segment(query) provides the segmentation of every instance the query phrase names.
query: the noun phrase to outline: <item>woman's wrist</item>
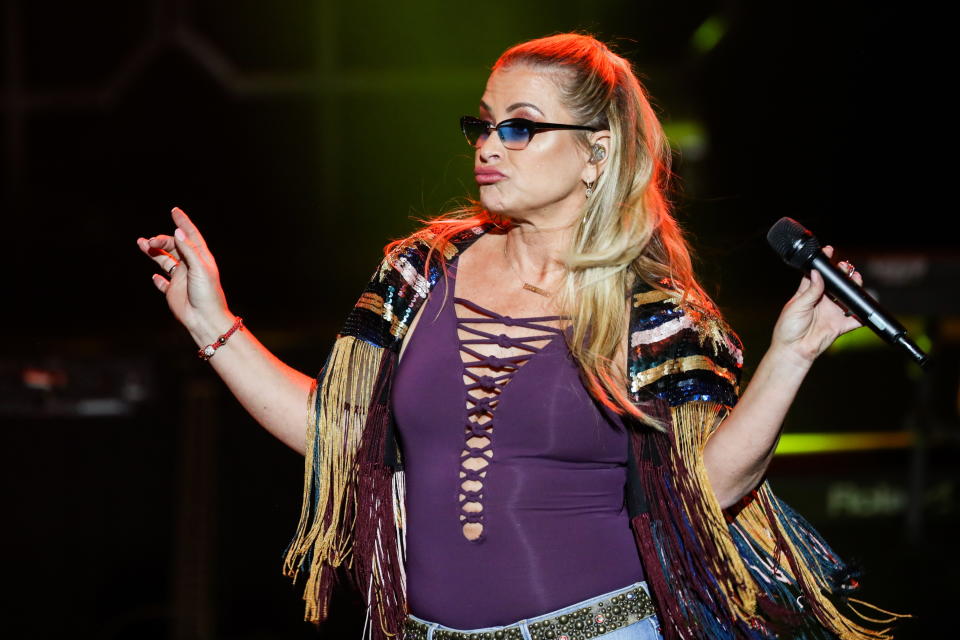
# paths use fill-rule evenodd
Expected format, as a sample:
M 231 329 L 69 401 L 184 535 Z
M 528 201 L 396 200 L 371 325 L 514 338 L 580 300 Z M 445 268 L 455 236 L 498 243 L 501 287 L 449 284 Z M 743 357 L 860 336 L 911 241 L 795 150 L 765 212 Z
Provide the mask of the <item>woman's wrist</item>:
M 763 358 L 780 373 L 798 375 L 802 378 L 808 372 L 816 358 L 815 354 L 806 353 L 794 346 L 772 342 Z
M 206 316 L 198 316 L 195 321 L 187 328 L 198 348 L 202 348 L 215 342 L 221 336 L 228 332 L 235 323 L 237 316 L 225 308 L 216 313 Z

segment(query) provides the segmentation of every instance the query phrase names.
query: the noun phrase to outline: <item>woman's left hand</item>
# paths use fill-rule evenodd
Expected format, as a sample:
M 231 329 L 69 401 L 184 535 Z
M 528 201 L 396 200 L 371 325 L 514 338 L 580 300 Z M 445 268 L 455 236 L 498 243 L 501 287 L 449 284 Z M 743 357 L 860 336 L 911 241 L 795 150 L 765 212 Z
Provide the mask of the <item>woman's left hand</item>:
M 821 273 L 812 270 L 804 276 L 796 293 L 785 305 L 775 326 L 772 339 L 771 348 L 787 349 L 794 352 L 803 359 L 811 362 L 831 345 L 838 336 L 863 326 L 856 317 L 845 315 L 844 309 L 824 294 L 825 288 Z M 850 276 L 858 285 L 862 285 L 862 276 L 854 270 Z M 823 252 L 829 257 L 833 257 L 833 247 L 828 245 L 823 248 Z M 850 268 L 848 263 L 842 262 L 837 266 L 845 271 Z

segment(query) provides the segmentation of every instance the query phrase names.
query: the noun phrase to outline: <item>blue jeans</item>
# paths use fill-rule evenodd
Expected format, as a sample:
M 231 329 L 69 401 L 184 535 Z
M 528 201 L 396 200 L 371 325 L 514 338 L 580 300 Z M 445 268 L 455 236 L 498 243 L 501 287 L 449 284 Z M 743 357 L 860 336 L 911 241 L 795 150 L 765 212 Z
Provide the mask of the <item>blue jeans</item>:
M 422 619 L 408 613 L 408 617 L 429 626 L 427 640 L 433 640 L 435 629 L 473 633 L 494 632 L 501 630 L 506 626 L 520 625 L 524 640 L 532 640 L 528 625 L 544 619 L 568 613 L 584 607 L 631 590 L 639 586 L 650 593 L 644 581 L 637 583 L 596 596 L 584 600 L 564 608 L 531 618 L 518 621 L 508 625 L 467 630 L 448 627 L 441 624 Z M 623 627 L 608 632 L 596 637 L 596 640 L 662 640 L 659 623 L 655 614 Z

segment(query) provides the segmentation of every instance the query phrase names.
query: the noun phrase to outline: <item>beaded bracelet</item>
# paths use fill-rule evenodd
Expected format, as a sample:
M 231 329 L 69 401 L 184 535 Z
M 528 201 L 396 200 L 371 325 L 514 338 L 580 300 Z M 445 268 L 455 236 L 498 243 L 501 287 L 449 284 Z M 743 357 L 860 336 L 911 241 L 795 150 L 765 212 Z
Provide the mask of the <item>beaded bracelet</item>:
M 242 325 L 242 318 L 237 316 L 235 321 L 231 328 L 225 333 L 217 338 L 214 342 L 198 350 L 198 357 L 203 360 L 208 360 L 215 354 L 216 350 L 223 346 L 226 342 Z

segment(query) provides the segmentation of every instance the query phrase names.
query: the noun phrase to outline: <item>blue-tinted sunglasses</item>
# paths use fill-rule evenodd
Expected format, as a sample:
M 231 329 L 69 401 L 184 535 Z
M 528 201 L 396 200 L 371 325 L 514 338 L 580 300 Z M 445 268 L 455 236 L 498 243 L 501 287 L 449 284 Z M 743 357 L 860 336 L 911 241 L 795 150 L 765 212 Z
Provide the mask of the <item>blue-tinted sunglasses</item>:
M 477 147 L 484 144 L 491 130 L 496 130 L 505 148 L 512 150 L 523 150 L 538 131 L 553 130 L 576 130 L 599 131 L 599 128 L 577 125 L 537 122 L 522 118 L 511 118 L 496 124 L 471 116 L 461 116 L 460 121 L 461 129 L 468 142 L 472 146 Z

